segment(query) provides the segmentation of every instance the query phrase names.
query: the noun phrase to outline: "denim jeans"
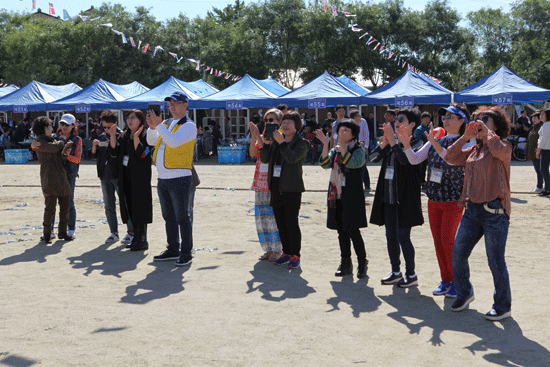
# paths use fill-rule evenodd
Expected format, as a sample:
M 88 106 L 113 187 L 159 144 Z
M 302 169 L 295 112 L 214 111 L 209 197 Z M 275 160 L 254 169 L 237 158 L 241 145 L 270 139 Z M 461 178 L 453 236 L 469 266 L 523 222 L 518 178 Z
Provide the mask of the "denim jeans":
M 193 215 L 194 201 L 196 189 L 196 186 L 191 185 L 191 187 L 189 193 L 189 215 L 191 219 L 191 223 L 193 223 Z
M 550 191 L 550 168 L 549 170 L 550 162 L 550 150 L 542 149 L 540 155 L 540 168 L 544 181 L 544 190 L 546 191 Z
M 497 214 L 490 213 L 484 208 L 483 204 L 468 202 L 467 206 L 457 232 L 452 257 L 456 291 L 458 299 L 466 300 L 473 292 L 473 288 L 470 282 L 470 272 L 468 259 L 477 242 L 484 236 L 487 257 L 489 266 L 492 273 L 495 291 L 493 308 L 498 311 L 506 312 L 511 309 L 511 294 L 509 276 L 505 260 L 505 249 L 509 225 L 508 217 L 505 213 Z M 487 203 L 489 208 L 496 209 L 503 207 L 498 198 Z
M 541 169 L 540 163 L 540 159 L 535 159 L 537 158 L 533 159 L 533 164 L 537 177 L 537 188 L 542 189 L 543 187 L 543 175 Z
M 192 176 L 186 176 L 170 179 L 158 179 L 158 184 L 157 189 L 163 217 L 165 221 L 165 225 L 169 252 L 176 254 L 180 254 L 180 234 L 181 236 L 181 255 L 191 256 L 191 251 L 193 247 L 192 238 L 192 222 L 189 213 L 189 193 L 192 180 Z
M 74 196 L 76 181 L 78 174 L 68 174 L 67 176 L 71 190 L 70 200 L 69 205 L 69 215 L 68 230 L 74 231 L 76 228 L 76 209 L 74 203 Z
M 118 233 L 118 222 L 116 212 L 116 199 L 115 192 L 120 198 L 117 179 L 107 179 L 105 180 L 101 180 L 101 186 L 102 190 L 105 209 L 105 213 L 110 230 L 110 234 Z M 132 219 L 128 218 L 127 225 L 127 230 L 129 234 L 134 232 L 131 220 Z
M 398 217 L 398 208 L 397 206 L 384 203 L 384 218 L 388 252 L 392 268 L 392 272 L 400 272 L 400 252 L 403 251 L 406 267 L 406 275 L 411 276 L 415 274 L 415 251 L 410 238 L 411 227 L 399 228 Z

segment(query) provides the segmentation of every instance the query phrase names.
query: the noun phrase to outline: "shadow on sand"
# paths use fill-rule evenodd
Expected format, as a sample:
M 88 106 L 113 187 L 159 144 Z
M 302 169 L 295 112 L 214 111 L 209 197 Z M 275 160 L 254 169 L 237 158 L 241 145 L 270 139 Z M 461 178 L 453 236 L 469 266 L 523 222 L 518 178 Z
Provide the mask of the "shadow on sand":
M 430 341 L 433 346 L 438 346 L 445 344 L 442 338 L 443 331 L 461 332 L 474 335 L 480 339 L 466 348 L 474 355 L 478 352 L 488 353 L 483 356 L 486 361 L 502 366 L 548 366 L 550 359 L 550 352 L 538 343 L 525 337 L 518 323 L 512 317 L 498 322 L 486 321 L 482 313 L 469 309 L 456 313 L 449 310 L 454 299 L 446 298 L 443 310 L 434 300 L 432 296 L 422 296 L 417 288 L 405 289 L 394 287 L 392 295 L 379 297 L 383 301 L 394 307 L 397 311 L 389 312 L 388 316 L 408 327 L 410 334 L 420 334 L 421 328 L 428 328 L 432 330 L 432 336 Z
M 246 294 L 256 291 L 262 292 L 262 298 L 269 301 L 275 301 L 279 302 L 289 298 L 293 299 L 304 298 L 310 294 L 315 292 L 315 289 L 308 285 L 308 281 L 301 277 L 302 272 L 301 268 L 295 269 L 289 269 L 285 266 L 277 267 L 272 262 L 264 261 L 259 261 L 250 272 L 253 278 L 247 282 L 248 289 Z M 278 296 L 273 294 L 283 292 Z
M 341 303 L 347 304 L 351 307 L 353 316 L 357 318 L 359 317 L 361 313 L 372 312 L 378 309 L 382 302 L 374 295 L 374 289 L 367 286 L 369 279 L 368 275 L 365 279 L 359 279 L 355 282 L 353 276 L 343 276 L 340 281 L 331 281 L 331 283 L 335 296 L 328 299 L 326 303 L 333 307 L 329 312 L 340 310 L 339 305 Z
M 28 262 L 34 262 L 43 263 L 47 261 L 46 258 L 48 256 L 55 255 L 61 252 L 63 245 L 67 243 L 66 241 L 58 240 L 53 243 L 48 245 L 41 241 L 35 246 L 31 248 L 26 249 L 23 253 L 9 257 L 0 260 L 0 266 L 12 265 L 17 263 Z

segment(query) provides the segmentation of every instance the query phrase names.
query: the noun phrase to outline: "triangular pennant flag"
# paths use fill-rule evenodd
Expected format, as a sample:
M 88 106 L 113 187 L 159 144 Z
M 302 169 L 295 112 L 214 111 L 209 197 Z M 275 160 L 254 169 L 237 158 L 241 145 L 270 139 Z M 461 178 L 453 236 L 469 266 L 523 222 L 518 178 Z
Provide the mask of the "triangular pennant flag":
M 197 62 L 196 70 L 198 70 L 196 71 L 200 70 L 200 62 L 201 61 Z
M 164 50 L 160 45 L 158 46 L 156 46 L 154 52 L 153 56 L 155 56 L 158 50 Z
M 106 24 L 101 24 L 101 26 L 103 26 L 111 28 L 113 27 L 113 24 L 111 23 L 104 23 Z M 82 18 L 85 18 L 87 19 L 87 17 L 84 17 L 80 15 L 78 16 L 84 20 L 84 21 L 86 20 Z
M 126 44 L 127 42 L 127 40 L 124 34 L 123 33 L 121 34 L 122 38 L 122 42 Z
M 325 0 L 324 6 L 324 10 L 326 13 L 328 5 L 328 0 Z
M 206 71 L 209 71 L 211 68 L 208 66 L 207 65 Z
M 391 59 L 393 57 L 394 53 L 390 52 L 389 53 L 388 59 Z
M 359 39 L 360 39 L 368 35 L 368 32 L 365 32 L 364 34 L 359 37 Z
M 65 20 L 69 19 L 69 15 L 67 11 L 64 9 L 63 10 L 63 19 Z
M 376 46 L 375 46 L 373 50 L 377 50 L 376 49 L 380 44 L 380 42 L 378 42 Z
M 33 10 L 36 9 L 36 0 L 32 0 L 32 8 Z M 325 10 L 326 12 L 326 9 Z
M 379 52 L 381 55 L 384 51 L 383 50 L 385 46 L 383 44 L 380 48 Z
M 49 3 L 49 15 L 56 15 L 55 12 L 54 7 L 52 3 Z
M 148 49 L 149 45 L 150 44 L 146 44 L 144 47 L 144 48 L 143 52 L 146 53 Z
M 91 21 L 95 21 L 100 19 L 102 17 L 97 17 L 95 18 L 89 20 Z
M 210 70 L 210 74 L 212 75 L 214 70 L 212 67 Z
M 218 75 L 219 78 L 220 76 L 221 78 L 222 74 L 224 74 L 224 72 L 220 72 Z
M 337 11 L 335 6 L 333 4 L 332 9 L 332 14 L 334 17 L 337 16 Z
M 142 41 L 139 41 L 137 48 L 140 49 L 140 47 L 142 43 Z
M 359 28 L 352 27 L 352 31 L 354 32 L 358 32 L 363 31 L 361 30 L 363 29 Z
M 79 18 L 83 21 L 85 22 L 88 18 L 88 16 L 83 16 L 79 14 Z M 101 24 L 104 26 L 112 27 L 112 24 L 110 23 L 106 23 L 108 24 Z
M 168 52 L 171 56 L 177 59 L 177 54 L 170 52 Z
M 112 29 L 113 32 L 118 35 L 122 35 L 122 32 Z
M 377 41 L 377 40 L 373 38 L 373 39 L 367 42 L 366 44 L 369 45 Z
M 184 57 L 183 56 L 181 57 L 178 59 L 177 58 L 177 63 L 179 63 Z
M 133 39 L 133 37 L 130 37 L 130 42 L 132 46 L 132 47 L 136 47 L 136 45 Z

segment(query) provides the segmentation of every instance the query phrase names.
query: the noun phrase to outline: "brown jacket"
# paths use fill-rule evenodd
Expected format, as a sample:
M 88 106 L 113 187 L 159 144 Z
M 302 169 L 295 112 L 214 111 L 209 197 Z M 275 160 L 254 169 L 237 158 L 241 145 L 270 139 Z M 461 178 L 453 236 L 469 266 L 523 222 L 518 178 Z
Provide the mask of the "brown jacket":
M 529 133 L 528 137 L 527 152 L 527 160 L 532 160 L 536 159 L 536 151 L 538 143 L 539 137 L 539 131 L 543 124 L 544 123 L 539 123 L 539 124 L 532 126 Z
M 40 163 L 40 171 L 41 185 L 43 193 L 46 196 L 50 195 L 58 197 L 69 196 L 71 192 L 66 172 L 63 166 L 61 153 L 64 147 L 64 143 L 61 141 L 56 141 L 51 138 L 44 136 L 39 136 L 37 140 L 41 145 L 36 151 L 39 163 Z

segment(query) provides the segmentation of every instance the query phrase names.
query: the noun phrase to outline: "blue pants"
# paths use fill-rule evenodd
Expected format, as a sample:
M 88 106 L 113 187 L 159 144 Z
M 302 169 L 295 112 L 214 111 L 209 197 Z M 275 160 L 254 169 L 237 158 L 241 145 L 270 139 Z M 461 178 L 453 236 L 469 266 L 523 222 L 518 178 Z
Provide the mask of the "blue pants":
M 540 189 L 543 189 L 543 175 L 541 169 L 540 163 L 540 159 L 535 159 L 537 158 L 533 159 L 533 164 L 537 177 L 537 185 L 536 187 Z
M 493 308 L 498 311 L 506 312 L 511 309 L 511 292 L 508 272 L 505 260 L 505 249 L 509 225 L 508 217 L 504 213 L 494 214 L 487 211 L 482 204 L 468 202 L 467 206 L 457 232 L 452 255 L 453 269 L 457 298 L 465 301 L 473 292 L 473 288 L 470 282 L 470 272 L 468 259 L 473 249 L 482 236 L 485 236 L 485 244 L 488 263 L 492 273 L 495 291 Z M 498 198 L 487 203 L 490 209 L 498 209 L 503 207 Z
M 550 168 L 549 170 L 550 162 L 550 150 L 542 149 L 540 155 L 540 168 L 544 181 L 544 190 L 546 191 L 550 191 Z
M 193 247 L 192 238 L 192 221 L 189 215 L 189 193 L 192 181 L 192 176 L 187 176 L 171 179 L 158 179 L 158 184 L 157 189 L 163 217 L 165 221 L 166 235 L 167 233 L 168 250 L 174 254 L 180 254 L 180 235 L 181 237 L 181 255 L 191 256 L 191 252 Z
M 70 200 L 69 205 L 69 215 L 68 230 L 74 231 L 76 228 L 76 209 L 74 203 L 74 195 L 76 182 L 76 178 L 79 174 L 68 174 L 67 176 L 71 190 Z
M 115 192 L 120 198 L 118 184 L 118 179 L 107 179 L 105 180 L 101 180 L 101 186 L 102 190 L 105 209 L 105 213 L 110 230 L 110 233 L 118 233 L 118 223 L 116 211 L 116 199 Z M 127 225 L 127 229 L 128 233 L 134 233 L 132 223 L 130 218 L 128 218 Z
M 415 251 L 410 238 L 411 227 L 400 227 L 398 221 L 398 208 L 397 206 L 384 203 L 384 218 L 388 252 L 392 268 L 392 272 L 400 272 L 400 252 L 403 251 L 406 267 L 406 275 L 411 276 L 415 274 Z

